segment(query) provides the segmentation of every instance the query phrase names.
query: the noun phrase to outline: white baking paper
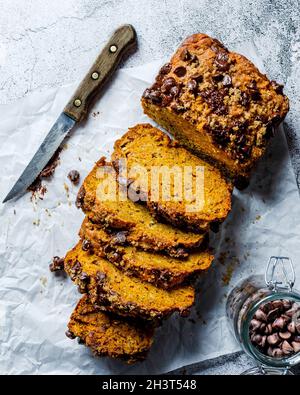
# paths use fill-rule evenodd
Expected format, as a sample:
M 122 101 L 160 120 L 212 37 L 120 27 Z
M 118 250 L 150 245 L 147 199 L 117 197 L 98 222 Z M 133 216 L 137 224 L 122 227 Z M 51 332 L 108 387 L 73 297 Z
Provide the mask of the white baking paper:
M 69 182 L 67 175 L 70 170 L 77 169 L 83 179 L 97 159 L 110 153 L 115 140 L 125 132 L 129 126 L 150 120 L 142 113 L 140 98 L 143 91 L 153 80 L 162 61 L 140 67 L 120 70 L 101 99 L 91 113 L 87 122 L 75 130 L 62 152 L 60 163 L 51 182 L 45 183 L 48 190 L 43 200 L 26 195 L 20 199 L 0 206 L 0 374 L 134 374 L 167 372 L 185 365 L 237 351 L 239 347 L 229 331 L 225 316 L 225 298 L 237 281 L 253 273 L 263 273 L 269 256 L 279 254 L 287 255 L 292 258 L 300 282 L 300 267 L 298 263 L 300 248 L 300 216 L 298 192 L 283 133 L 279 133 L 273 141 L 267 156 L 261 162 L 252 179 L 251 186 L 242 192 L 234 191 L 232 211 L 218 235 L 212 235 L 212 243 L 218 251 L 214 265 L 202 284 L 198 303 L 191 316 L 191 320 L 175 317 L 167 320 L 157 332 L 154 345 L 147 360 L 134 366 L 128 366 L 120 362 L 94 358 L 88 349 L 65 337 L 65 331 L 69 317 L 80 296 L 70 280 L 56 276 L 48 271 L 48 266 L 54 255 L 62 256 L 78 241 L 77 233 L 83 218 L 82 212 L 76 209 L 74 203 L 78 189 Z M 74 84 L 34 94 L 12 105 L 1 106 L 0 139 L 0 201 L 4 198 L 38 147 L 78 84 Z M 238 48 L 262 68 L 252 45 L 247 44 Z

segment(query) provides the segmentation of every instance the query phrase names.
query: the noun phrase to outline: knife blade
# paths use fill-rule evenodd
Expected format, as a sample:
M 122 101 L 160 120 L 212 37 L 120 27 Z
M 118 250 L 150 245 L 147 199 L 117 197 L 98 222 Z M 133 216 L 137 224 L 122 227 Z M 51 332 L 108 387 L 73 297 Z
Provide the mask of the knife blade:
M 37 178 L 41 172 L 49 162 L 73 127 L 78 124 L 86 117 L 89 108 L 96 96 L 103 88 L 113 73 L 123 57 L 136 47 L 136 34 L 134 28 L 130 25 L 123 25 L 115 31 L 109 40 L 68 103 L 50 130 L 39 148 L 13 187 L 3 201 L 3 203 L 23 195 Z

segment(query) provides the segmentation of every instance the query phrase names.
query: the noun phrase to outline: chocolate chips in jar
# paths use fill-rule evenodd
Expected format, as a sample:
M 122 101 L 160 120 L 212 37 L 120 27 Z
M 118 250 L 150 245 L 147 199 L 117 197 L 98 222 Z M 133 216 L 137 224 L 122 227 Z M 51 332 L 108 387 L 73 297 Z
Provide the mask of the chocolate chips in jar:
M 263 354 L 273 358 L 286 358 L 294 355 L 300 351 L 300 304 L 287 299 L 281 299 L 279 300 L 271 301 L 261 305 L 251 320 L 249 328 L 249 337 L 253 346 L 254 346 Z

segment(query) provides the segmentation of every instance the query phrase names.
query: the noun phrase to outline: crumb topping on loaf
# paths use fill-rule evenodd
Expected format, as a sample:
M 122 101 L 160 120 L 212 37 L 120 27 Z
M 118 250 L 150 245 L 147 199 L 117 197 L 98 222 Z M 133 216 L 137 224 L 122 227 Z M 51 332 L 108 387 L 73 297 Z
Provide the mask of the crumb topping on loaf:
M 238 163 L 246 164 L 260 157 L 267 142 L 273 133 L 273 127 L 282 121 L 288 111 L 289 105 L 287 97 L 283 93 L 283 86 L 274 81 L 270 81 L 247 59 L 242 55 L 229 51 L 219 41 L 204 34 L 195 34 L 185 40 L 172 58 L 170 62 L 162 67 L 153 85 L 144 91 L 143 100 L 162 108 L 166 108 L 177 114 L 190 123 L 198 130 L 205 130 L 211 137 L 214 143 Z

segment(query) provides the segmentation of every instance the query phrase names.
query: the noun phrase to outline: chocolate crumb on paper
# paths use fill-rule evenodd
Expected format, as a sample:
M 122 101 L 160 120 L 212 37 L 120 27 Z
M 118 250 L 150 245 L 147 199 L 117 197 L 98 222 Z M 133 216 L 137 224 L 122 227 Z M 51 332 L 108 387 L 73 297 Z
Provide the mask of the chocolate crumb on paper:
M 80 173 L 76 170 L 72 170 L 68 173 L 68 177 L 71 182 L 75 185 L 79 185 L 78 184 L 80 180 Z
M 42 179 L 48 179 L 52 177 L 60 161 L 60 154 L 63 148 L 59 148 L 52 157 L 48 163 L 40 173 L 35 180 L 27 189 L 27 190 L 32 192 L 31 200 L 38 197 L 42 200 L 47 190 L 46 186 L 42 184 Z

